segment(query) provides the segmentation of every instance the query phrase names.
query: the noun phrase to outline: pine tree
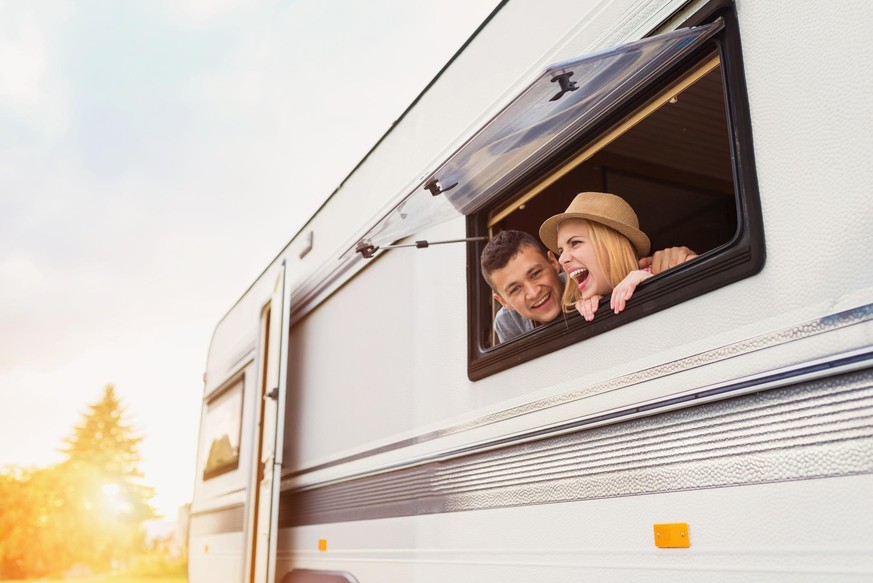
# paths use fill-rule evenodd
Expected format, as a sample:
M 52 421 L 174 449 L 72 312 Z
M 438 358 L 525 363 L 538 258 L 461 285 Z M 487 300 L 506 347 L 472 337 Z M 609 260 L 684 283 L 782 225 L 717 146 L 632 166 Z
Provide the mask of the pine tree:
M 114 385 L 110 384 L 104 388 L 103 397 L 97 402 L 89 406 L 80 424 L 74 427 L 73 434 L 64 441 L 68 446 L 61 451 L 67 455 L 67 462 L 98 467 L 108 476 L 131 478 L 142 478 L 136 465 L 141 461 L 138 449 L 143 437 L 135 435 L 131 427 L 124 422 L 125 410 L 116 395 Z
M 66 491 L 81 509 L 82 518 L 77 527 L 80 533 L 87 535 L 89 542 L 88 549 L 83 549 L 78 560 L 99 569 L 117 566 L 144 548 L 145 536 L 143 521 L 157 516 L 149 501 L 154 495 L 153 489 L 141 484 L 142 474 L 138 466 L 140 459 L 139 446 L 142 440 L 125 420 L 125 410 L 115 392 L 114 386 L 110 384 L 105 387 L 102 399 L 88 407 L 79 424 L 74 427 L 72 435 L 65 440 L 66 446 L 62 451 L 68 457 L 61 465 L 64 469 Z

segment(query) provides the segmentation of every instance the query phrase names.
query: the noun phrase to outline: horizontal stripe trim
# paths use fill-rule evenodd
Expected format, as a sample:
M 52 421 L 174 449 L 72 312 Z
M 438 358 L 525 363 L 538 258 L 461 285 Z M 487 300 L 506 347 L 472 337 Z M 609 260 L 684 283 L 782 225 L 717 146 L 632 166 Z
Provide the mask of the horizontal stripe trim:
M 319 487 L 282 492 L 279 513 L 280 527 L 486 509 L 774 482 L 873 473 L 873 369 L 866 369 L 627 421 L 544 438 Z
M 579 400 L 594 395 L 635 385 L 720 361 L 873 320 L 873 304 L 867 304 L 780 330 L 750 338 L 739 342 L 646 369 L 607 381 L 481 417 L 462 424 L 426 433 L 413 437 L 302 469 L 283 471 L 282 478 L 290 478 L 415 445 Z M 661 401 L 610 413 L 601 417 L 598 422 L 610 419 L 615 419 L 649 409 L 661 408 L 681 402 L 743 389 L 754 383 L 761 384 L 761 379 L 757 378 L 739 383 L 729 383 L 693 394 Z M 823 370 L 843 365 L 843 363 L 825 362 L 819 366 Z M 797 371 L 779 373 L 785 379 L 799 375 Z M 804 367 L 803 373 L 815 372 L 809 367 Z M 858 358 L 869 359 L 871 355 L 867 354 Z M 584 420 L 583 424 L 590 424 L 590 420 Z

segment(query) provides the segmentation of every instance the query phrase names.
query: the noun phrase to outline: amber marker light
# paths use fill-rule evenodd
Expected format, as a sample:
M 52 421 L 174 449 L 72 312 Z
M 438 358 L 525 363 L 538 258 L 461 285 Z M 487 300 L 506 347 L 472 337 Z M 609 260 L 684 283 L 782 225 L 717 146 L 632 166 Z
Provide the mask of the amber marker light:
M 654 541 L 657 548 L 690 548 L 690 540 L 689 525 L 686 523 L 664 523 L 664 524 L 654 524 Z

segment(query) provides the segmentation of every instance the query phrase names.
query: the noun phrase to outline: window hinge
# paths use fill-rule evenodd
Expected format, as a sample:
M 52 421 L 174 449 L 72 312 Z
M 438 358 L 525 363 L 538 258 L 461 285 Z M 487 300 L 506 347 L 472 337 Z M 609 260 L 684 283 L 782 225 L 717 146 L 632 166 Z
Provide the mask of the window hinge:
M 424 189 L 429 190 L 434 197 L 444 192 L 446 192 L 456 187 L 459 184 L 456 182 L 444 188 L 437 178 L 432 178 L 424 184 Z

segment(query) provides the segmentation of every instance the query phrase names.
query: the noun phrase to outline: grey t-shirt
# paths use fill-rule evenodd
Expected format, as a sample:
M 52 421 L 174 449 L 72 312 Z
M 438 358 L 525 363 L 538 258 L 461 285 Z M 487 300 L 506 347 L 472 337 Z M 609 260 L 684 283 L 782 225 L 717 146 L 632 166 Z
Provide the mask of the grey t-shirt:
M 493 327 L 496 334 L 498 343 L 502 343 L 534 329 L 534 322 L 521 316 L 516 310 L 509 310 L 501 306 L 494 317 Z

